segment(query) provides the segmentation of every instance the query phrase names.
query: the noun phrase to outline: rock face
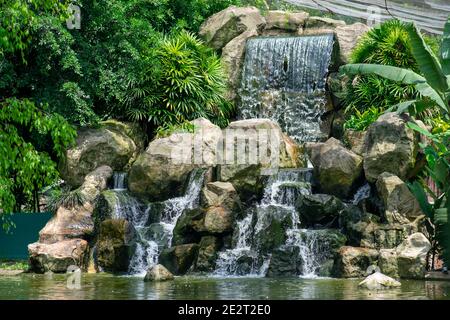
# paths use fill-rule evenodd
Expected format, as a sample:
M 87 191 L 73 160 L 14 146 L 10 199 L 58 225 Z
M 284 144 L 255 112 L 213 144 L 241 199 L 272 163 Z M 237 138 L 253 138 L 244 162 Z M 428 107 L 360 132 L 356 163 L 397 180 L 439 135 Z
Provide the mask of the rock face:
M 352 151 L 358 155 L 362 156 L 364 154 L 365 142 L 366 131 L 362 131 L 346 130 L 344 134 L 344 139 L 350 146 L 351 151 Z
M 344 207 L 343 203 L 337 198 L 333 196 L 324 194 L 315 194 L 313 195 L 304 195 L 300 196 L 296 204 L 297 211 L 300 213 L 302 222 L 309 225 L 322 224 L 328 222 L 339 216 L 340 212 Z
M 78 190 L 82 194 L 86 201 L 83 205 L 79 205 L 73 208 L 69 208 L 61 207 L 57 210 L 56 214 L 46 225 L 40 232 L 39 241 L 45 243 L 53 243 L 67 239 L 84 238 L 91 235 L 94 230 L 94 223 L 92 217 L 95 201 L 102 190 L 106 189 L 108 181 L 112 175 L 112 168 L 105 166 L 101 166 L 86 176 L 83 184 Z
M 182 275 L 186 273 L 192 265 L 198 253 L 199 244 L 186 244 L 184 245 L 179 245 L 168 249 L 164 249 L 161 253 L 159 257 L 159 263 L 168 269 L 172 273 L 176 275 Z
M 350 62 L 351 53 L 362 36 L 370 30 L 370 27 L 364 24 L 360 23 L 355 23 L 351 25 L 340 25 L 335 28 L 335 33 L 339 47 L 340 57 L 340 61 L 342 64 L 346 64 Z
M 408 119 L 406 115 L 401 116 L 394 113 L 385 113 L 375 122 L 368 129 L 365 141 L 364 164 L 364 168 L 366 179 L 370 182 L 375 182 L 382 173 L 387 172 L 397 175 L 400 179 L 405 180 L 413 169 L 418 150 L 417 146 L 418 138 L 414 131 L 406 126 Z
M 129 261 L 131 257 L 133 246 L 133 242 L 135 230 L 129 222 L 123 219 L 109 219 L 101 222 L 97 244 L 97 260 L 98 264 L 103 270 L 113 272 L 127 272 Z
M 397 253 L 395 249 L 381 249 L 380 252 L 379 260 L 378 265 L 382 273 L 394 278 L 399 278 L 398 269 Z
M 38 272 L 50 270 L 56 272 L 65 272 L 61 266 L 53 266 L 53 264 L 59 265 L 60 261 L 62 266 L 70 262 L 76 262 L 76 265 L 84 269 L 86 268 L 88 249 L 87 243 L 84 239 L 88 239 L 93 235 L 94 229 L 94 222 L 92 216 L 94 209 L 94 204 L 102 190 L 106 189 L 108 180 L 112 175 L 112 169 L 106 165 L 98 168 L 86 176 L 83 185 L 77 190 L 84 198 L 85 202 L 72 208 L 60 207 L 54 216 L 39 233 L 39 242 L 29 245 L 30 258 L 33 268 Z M 67 251 L 75 249 L 73 258 Z
M 232 212 L 226 208 L 219 206 L 215 207 L 210 207 L 206 210 L 203 222 L 201 227 L 199 227 L 199 231 L 203 230 L 211 234 L 221 234 L 232 231 L 232 224 L 234 220 Z
M 228 81 L 228 87 L 227 98 L 231 101 L 236 99 L 237 93 L 238 88 L 239 88 L 241 72 L 242 67 L 245 53 L 246 43 L 249 38 L 255 37 L 259 35 L 258 31 L 254 29 L 244 32 L 229 42 L 222 50 L 222 55 L 221 59 Z
M 219 12 L 207 19 L 200 29 L 199 34 L 212 47 L 217 50 L 222 49 L 225 45 L 245 31 L 254 30 L 260 30 L 264 28 L 266 21 L 257 8 L 253 7 L 245 7 L 243 8 L 232 6 L 220 12 Z
M 288 12 L 282 11 L 276 10 L 278 11 L 269 11 L 266 17 L 266 30 L 271 30 L 275 29 L 292 31 L 296 31 L 300 28 L 303 28 L 304 25 L 309 16 L 309 14 L 305 12 Z
M 300 148 L 292 139 L 282 132 L 278 124 L 268 119 L 251 119 L 232 122 L 224 132 L 225 159 L 219 167 L 219 181 L 231 182 L 238 192 L 242 200 L 245 201 L 255 195 L 261 195 L 263 187 L 262 180 L 262 175 L 271 174 L 279 168 L 296 168 L 304 165 L 304 160 L 302 156 Z M 250 150 L 246 155 L 245 149 Z
M 385 275 L 379 272 L 377 272 L 369 276 L 363 281 L 359 284 L 360 287 L 365 288 L 369 290 L 379 290 L 392 288 L 396 288 L 401 286 L 401 283 L 392 278 Z
M 308 144 L 306 148 L 309 155 L 320 184 L 320 189 L 325 193 L 335 195 L 344 198 L 350 196 L 355 184 L 362 175 L 363 161 L 362 157 L 346 149 L 338 139 L 330 138 L 326 143 L 316 143 Z
M 156 281 L 154 282 L 158 282 L 172 280 L 174 279 L 174 275 L 163 266 L 159 264 L 158 264 L 149 268 L 144 279 L 145 282 Z
M 291 277 L 296 276 L 300 273 L 301 269 L 301 264 L 298 258 L 299 252 L 299 247 L 295 246 L 282 246 L 279 248 L 275 249 L 272 253 L 268 271 L 267 272 L 266 277 Z
M 388 223 L 407 223 L 416 219 L 423 214 L 420 208 L 419 204 L 414 196 L 410 191 L 407 185 L 400 178 L 393 174 L 385 172 L 379 176 L 376 184 L 378 192 L 383 202 L 385 209 L 385 218 Z
M 362 277 L 366 276 L 367 271 L 370 266 L 376 265 L 379 254 L 377 250 L 365 248 L 344 246 L 339 251 L 336 259 L 335 260 L 334 268 L 333 272 L 335 276 L 345 278 L 349 278 Z
M 427 238 L 421 233 L 415 233 L 407 238 L 400 246 L 396 249 L 398 257 L 398 273 L 401 278 L 420 279 L 424 278 L 426 270 L 426 261 L 427 255 L 430 249 L 431 249 L 431 245 Z
M 241 206 L 239 197 L 234 187 L 231 183 L 227 182 L 222 182 L 218 181 L 208 183 L 202 190 L 202 195 L 201 202 L 204 207 L 221 206 L 231 211 L 238 210 Z
M 211 236 L 205 236 L 201 238 L 199 245 L 198 257 L 195 263 L 195 270 L 202 272 L 212 272 L 215 267 L 215 262 L 218 255 L 218 251 L 220 247 L 220 241 L 217 237 Z
M 196 128 L 194 133 L 176 133 L 166 138 L 157 139 L 151 142 L 144 153 L 141 153 L 130 169 L 128 182 L 130 191 L 138 195 L 144 196 L 153 201 L 161 201 L 180 195 L 183 189 L 183 185 L 189 174 L 194 168 L 203 167 L 210 167 L 216 165 L 216 153 L 218 149 L 218 144 L 222 137 L 222 132 L 220 128 L 214 125 L 208 120 L 202 118 L 192 121 Z
M 57 273 L 65 273 L 69 266 L 82 266 L 86 265 L 89 256 L 88 251 L 88 245 L 87 241 L 80 239 L 71 239 L 50 244 L 38 242 L 28 245 L 30 269 L 35 272 L 42 273 L 49 271 Z
M 121 123 L 110 119 L 109 121 L 101 123 L 101 127 L 97 129 L 83 129 L 79 131 L 75 147 L 68 150 L 66 160 L 60 164 L 60 171 L 65 181 L 70 185 L 74 187 L 79 187 L 84 181 L 85 176 L 97 168 L 105 165 L 110 167 L 115 171 L 122 171 L 135 157 L 142 148 L 144 140 L 143 134 L 137 126 L 130 124 Z

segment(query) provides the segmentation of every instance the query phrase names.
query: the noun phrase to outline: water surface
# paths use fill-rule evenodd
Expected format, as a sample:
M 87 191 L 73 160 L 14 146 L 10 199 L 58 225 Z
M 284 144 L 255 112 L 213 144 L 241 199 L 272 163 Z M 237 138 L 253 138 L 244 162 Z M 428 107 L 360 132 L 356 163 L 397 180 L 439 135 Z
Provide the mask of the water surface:
M 134 277 L 116 276 L 105 274 L 82 274 L 81 289 L 67 289 L 67 275 L 47 275 L 23 274 L 15 277 L 0 277 L 0 299 L 85 299 L 89 300 L 104 299 L 118 299 L 122 300 L 135 299 L 155 300 L 160 299 L 253 299 L 257 300 L 266 299 L 348 299 L 450 299 L 450 282 L 430 281 L 412 281 L 402 280 L 402 288 L 373 292 L 358 288 L 358 280 L 332 279 L 303 279 L 299 278 L 281 279 L 255 278 L 226 278 L 204 277 L 178 277 L 173 281 L 158 283 L 145 283 L 141 277 Z

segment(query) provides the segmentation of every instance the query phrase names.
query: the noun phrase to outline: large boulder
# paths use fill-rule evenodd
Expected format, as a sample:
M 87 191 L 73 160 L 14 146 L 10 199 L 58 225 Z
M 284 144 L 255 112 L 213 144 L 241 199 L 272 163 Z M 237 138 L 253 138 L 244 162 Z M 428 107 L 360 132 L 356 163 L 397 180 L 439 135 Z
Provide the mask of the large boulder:
M 134 243 L 135 231 L 132 225 L 127 221 L 123 219 L 108 219 L 101 223 L 96 247 L 97 249 L 97 262 L 99 267 L 103 270 L 113 272 L 124 272 L 128 270 L 129 261 L 131 257 Z
M 376 265 L 379 254 L 377 250 L 365 248 L 356 247 L 344 246 L 339 251 L 337 256 L 335 260 L 334 268 L 333 272 L 335 276 L 343 278 L 353 278 L 362 277 L 366 276 L 367 271 L 370 266 Z
M 431 248 L 431 245 L 428 239 L 421 233 L 414 233 L 405 240 L 401 245 L 396 248 L 398 259 L 398 273 L 401 278 L 418 279 L 422 279 L 425 277 L 427 260 L 426 260 L 428 253 Z
M 222 206 L 212 206 L 207 208 L 205 214 L 203 222 L 199 227 L 198 231 L 204 231 L 211 234 L 219 234 L 228 233 L 232 231 L 233 221 L 234 223 L 233 215 L 232 211 Z
M 218 251 L 220 248 L 220 242 L 219 238 L 212 236 L 203 236 L 199 244 L 199 247 L 197 259 L 195 263 L 195 270 L 202 272 L 211 272 L 214 270 L 216 261 L 218 255 Z
M 359 283 L 359 287 L 365 288 L 369 290 L 379 290 L 393 288 L 397 288 L 401 286 L 401 283 L 394 279 L 390 277 L 379 272 L 375 272 L 366 278 L 366 279 Z
M 366 178 L 369 182 L 375 183 L 379 176 L 385 172 L 397 175 L 401 180 L 407 180 L 410 173 L 414 168 L 418 151 L 418 135 L 411 129 L 406 126 L 409 118 L 406 114 L 400 115 L 396 113 L 384 113 L 377 121 L 370 125 L 365 138 L 364 166 L 364 170 Z
M 363 165 L 363 161 L 362 157 L 345 148 L 340 141 L 332 137 L 324 143 L 309 143 L 306 148 L 319 181 L 321 191 L 325 193 L 334 195 L 345 198 L 349 197 L 362 174 Z
M 350 150 L 357 154 L 358 155 L 363 156 L 364 152 L 365 144 L 365 137 L 367 132 L 365 131 L 345 130 L 343 138 L 346 143 L 350 146 Z
M 86 238 L 92 235 L 94 228 L 94 222 L 92 216 L 94 209 L 94 204 L 101 192 L 107 188 L 107 183 L 113 173 L 111 168 L 107 166 L 102 166 L 90 173 L 85 177 L 83 185 L 76 191 L 80 194 L 85 202 L 72 207 L 68 207 L 62 206 L 58 208 L 55 215 L 39 233 L 39 241 L 43 243 L 53 243 L 67 239 L 80 238 Z
M 248 39 L 259 35 L 258 31 L 254 29 L 244 32 L 229 42 L 222 50 L 222 54 L 221 59 L 224 70 L 226 74 L 227 84 L 228 87 L 227 98 L 231 101 L 235 100 L 240 83 L 241 70 L 243 65 L 245 53 L 246 44 Z
M 218 181 L 208 183 L 202 190 L 201 202 L 204 207 L 221 206 L 231 211 L 239 210 L 241 205 L 239 197 L 234 187 L 231 183 L 227 182 L 222 182 Z
M 268 30 L 276 29 L 283 30 L 292 31 L 296 31 L 303 28 L 304 25 L 310 14 L 306 12 L 289 12 L 278 10 L 272 10 L 267 13 L 266 18 L 267 23 L 265 29 Z
M 267 119 L 250 119 L 232 122 L 224 132 L 224 148 L 223 159 L 219 167 L 218 180 L 232 183 L 240 195 L 241 199 L 245 201 L 255 196 L 260 196 L 263 190 L 263 185 L 262 180 L 264 176 L 274 174 L 280 168 L 297 168 L 305 165 L 305 160 L 300 148 L 291 138 L 284 134 L 278 124 L 271 120 Z
M 337 41 L 339 45 L 340 61 L 341 64 L 346 64 L 350 62 L 350 57 L 353 50 L 362 36 L 370 30 L 370 27 L 367 25 L 359 22 L 349 25 L 337 25 L 334 31 Z
M 86 269 L 89 257 L 88 250 L 89 249 L 87 241 L 80 239 L 71 239 L 49 244 L 36 242 L 28 246 L 30 271 L 40 273 L 44 273 L 49 271 L 57 273 L 65 273 L 70 265 L 77 266 Z
M 198 253 L 199 245 L 197 244 L 185 244 L 169 248 L 162 251 L 159 257 L 159 263 L 168 269 L 172 273 L 176 275 L 182 275 L 188 272 L 196 258 Z
M 257 222 L 254 228 L 255 230 L 254 240 L 256 247 L 258 247 L 262 253 L 270 253 L 273 249 L 285 244 L 287 237 L 287 230 L 291 229 L 294 225 L 294 222 L 292 216 L 292 210 L 279 206 L 271 206 L 261 206 L 256 209 L 257 218 Z
M 138 195 L 144 196 L 153 201 L 163 201 L 173 197 L 181 195 L 184 183 L 192 170 L 196 168 L 202 168 L 211 167 L 216 165 L 217 157 L 218 144 L 222 137 L 222 133 L 221 129 L 213 124 L 208 120 L 201 118 L 191 122 L 195 127 L 195 133 L 175 133 L 165 138 L 156 139 L 151 142 L 145 151 L 139 156 L 130 169 L 128 182 L 130 191 Z
M 100 124 L 100 128 L 85 128 L 79 130 L 75 147 L 67 150 L 65 160 L 60 165 L 60 171 L 65 181 L 70 185 L 74 187 L 79 187 L 84 181 L 86 175 L 101 166 L 109 166 L 115 171 L 121 171 L 132 162 L 143 147 L 145 137 L 141 130 L 135 125 L 117 122 L 118 121 L 110 120 Z
M 159 264 L 152 266 L 148 269 L 144 279 L 145 282 L 149 282 L 151 281 L 158 282 L 172 280 L 174 279 L 174 275 L 163 266 Z
M 379 258 L 378 265 L 379 268 L 382 273 L 394 278 L 398 278 L 400 277 L 398 271 L 398 259 L 396 249 L 381 249 Z
M 300 213 L 301 217 L 301 221 L 306 225 L 310 225 L 321 224 L 327 223 L 338 217 L 341 211 L 345 207 L 341 200 L 331 195 L 321 194 L 316 194 L 310 195 L 306 194 L 299 197 L 296 203 L 296 210 Z
M 199 233 L 204 231 L 204 224 L 205 210 L 201 208 L 198 208 L 190 210 L 185 210 L 182 214 L 178 219 L 174 229 L 173 230 L 173 237 L 172 241 L 173 245 L 179 245 L 192 243 L 199 242 L 201 237 Z
M 428 253 L 431 248 L 431 245 L 427 238 L 421 233 L 414 233 L 402 242 L 399 246 L 394 249 L 384 250 L 380 250 L 379 266 L 381 271 L 389 276 L 410 279 L 424 279 L 426 271 L 427 260 L 426 262 Z
M 385 211 L 385 218 L 388 223 L 409 223 L 409 221 L 413 221 L 423 214 L 421 210 L 418 202 L 415 197 L 410 191 L 407 185 L 397 176 L 388 172 L 384 172 L 378 177 L 376 185 L 379 194 L 383 202 Z
M 259 31 L 263 29 L 266 23 L 264 18 L 256 7 L 241 7 L 231 6 L 226 9 L 219 12 L 207 19 L 200 28 L 199 34 L 210 46 L 217 50 L 221 49 L 233 39 L 245 32 L 253 30 Z
M 298 259 L 300 250 L 298 246 L 290 246 L 284 245 L 280 247 L 273 250 L 270 260 L 269 267 L 267 272 L 266 277 L 294 277 L 299 275 L 301 271 L 301 259 Z

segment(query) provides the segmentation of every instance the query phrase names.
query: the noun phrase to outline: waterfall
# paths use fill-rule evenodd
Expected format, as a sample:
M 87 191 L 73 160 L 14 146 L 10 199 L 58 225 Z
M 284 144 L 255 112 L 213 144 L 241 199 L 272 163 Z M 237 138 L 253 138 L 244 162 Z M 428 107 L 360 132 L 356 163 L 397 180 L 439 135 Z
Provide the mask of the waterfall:
M 157 263 L 159 254 L 163 248 L 170 247 L 172 240 L 173 230 L 179 217 L 180 217 L 184 210 L 188 209 L 192 209 L 198 206 L 201 191 L 204 181 L 205 173 L 205 169 L 196 169 L 191 172 L 185 193 L 183 196 L 170 199 L 161 203 L 150 204 L 144 212 L 143 218 L 139 213 L 137 218 L 131 218 L 137 233 L 137 238 L 136 249 L 130 261 L 129 268 L 129 273 L 134 274 L 141 274 L 146 272 L 149 266 Z M 160 218 L 158 222 L 149 223 L 151 215 Z
M 192 209 L 198 206 L 201 190 L 203 186 L 206 171 L 203 169 L 195 169 L 190 174 L 185 192 L 183 196 L 170 199 L 161 203 L 150 203 L 145 205 L 129 194 L 126 188 L 126 179 L 127 177 L 125 173 L 114 173 L 113 178 L 113 190 L 115 198 L 115 204 L 113 216 L 114 219 L 125 219 L 131 223 L 136 231 L 135 248 L 131 257 L 128 270 L 130 274 L 142 274 L 146 272 L 148 267 L 158 262 L 159 253 L 165 248 L 170 247 L 172 239 L 172 233 L 178 219 L 185 209 Z
M 122 191 L 126 190 L 126 182 L 127 174 L 124 172 L 114 172 L 113 177 L 113 190 L 118 191 Z
M 270 252 L 263 252 L 262 248 L 264 244 L 265 228 L 270 224 L 273 217 L 278 215 L 288 217 L 291 222 L 291 226 L 285 230 L 286 234 L 286 246 L 299 246 L 299 254 L 298 259 L 302 268 L 300 274 L 304 276 L 314 276 L 323 261 L 327 250 L 326 245 L 321 245 L 320 235 L 324 230 L 306 230 L 300 228 L 300 218 L 294 204 L 300 195 L 311 193 L 312 169 L 282 169 L 277 174 L 270 177 L 267 182 L 262 201 L 254 208 L 249 209 L 245 216 L 236 223 L 233 242 L 233 248 L 220 252 L 216 265 L 215 276 L 264 276 L 268 269 L 271 257 Z
M 245 58 L 240 89 L 238 93 L 240 100 L 238 109 L 239 117 L 243 119 L 256 118 L 269 118 L 277 121 L 283 130 L 298 142 L 310 142 L 322 140 L 328 136 L 321 131 L 322 122 L 321 118 L 327 108 L 327 99 L 325 90 L 328 71 L 332 56 L 334 40 L 333 35 L 323 35 L 319 36 L 289 37 L 266 37 L 254 38 L 247 41 Z

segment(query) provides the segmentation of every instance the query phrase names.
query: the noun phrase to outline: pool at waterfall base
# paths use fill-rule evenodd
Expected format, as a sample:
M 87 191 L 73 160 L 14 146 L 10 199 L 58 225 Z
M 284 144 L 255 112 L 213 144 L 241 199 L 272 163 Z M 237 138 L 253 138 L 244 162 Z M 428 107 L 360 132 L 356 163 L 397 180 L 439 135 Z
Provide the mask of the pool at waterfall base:
M 430 281 L 402 280 L 402 286 L 396 289 L 373 291 L 358 288 L 359 279 L 336 279 L 328 278 L 308 279 L 296 277 L 279 279 L 248 277 L 230 278 L 201 276 L 201 277 L 188 276 L 176 277 L 174 281 L 158 282 L 144 282 L 142 277 L 132 276 L 118 276 L 107 274 L 83 274 L 81 278 L 81 285 L 79 289 L 69 289 L 67 285 L 68 275 L 60 274 L 22 274 L 18 276 L 6 277 L 0 277 L 0 300 L 36 300 L 40 299 L 59 300 L 192 300 L 303 300 L 315 299 L 324 300 L 387 300 L 391 299 L 402 300 L 450 300 L 450 281 Z

